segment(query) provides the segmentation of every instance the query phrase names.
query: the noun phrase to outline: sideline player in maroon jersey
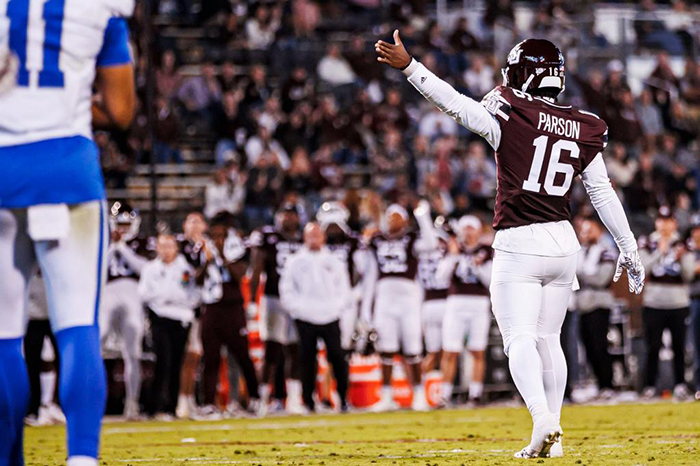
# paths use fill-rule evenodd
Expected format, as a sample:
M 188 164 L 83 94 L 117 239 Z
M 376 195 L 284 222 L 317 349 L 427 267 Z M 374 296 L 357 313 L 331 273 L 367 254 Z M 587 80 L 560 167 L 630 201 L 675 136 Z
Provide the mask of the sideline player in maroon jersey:
M 103 291 L 103 299 L 99 312 L 100 336 L 103 349 L 108 338 L 114 334 L 118 339 L 124 363 L 125 402 L 123 414 L 125 419 L 134 420 L 139 417 L 139 400 L 141 388 L 141 362 L 143 339 L 145 328 L 145 313 L 138 292 L 138 283 L 141 270 L 148 260 L 155 256 L 155 244 L 148 244 L 148 240 L 138 237 L 141 223 L 141 218 L 138 212 L 125 203 L 117 201 L 110 208 L 110 230 L 111 240 L 107 253 L 107 282 Z
M 298 206 L 292 203 L 285 203 L 276 214 L 274 226 L 265 226 L 251 234 L 249 240 L 252 248 L 250 289 L 253 297 L 258 289 L 263 272 L 265 276 L 264 295 L 261 303 L 260 316 L 261 336 L 265 345 L 265 355 L 262 378 L 261 397 L 264 403 L 271 402 L 270 411 L 275 412 L 283 406 L 290 414 L 303 414 L 307 411 L 302 400 L 302 388 L 300 380 L 300 367 L 297 329 L 291 317 L 279 300 L 279 281 L 286 262 L 303 244 Z M 279 366 L 284 366 L 287 392 L 286 404 L 282 405 L 281 394 L 273 390 L 276 373 Z M 257 314 L 256 303 L 252 299 L 248 311 L 250 316 Z
M 440 368 L 443 376 L 443 382 L 441 394 L 444 403 L 449 405 L 451 399 L 459 355 L 463 351 L 465 336 L 467 336 L 467 348 L 472 357 L 472 370 L 469 386 L 469 402 L 477 403 L 482 397 L 488 339 L 491 323 L 490 304 L 488 287 L 491 277 L 493 249 L 481 243 L 482 222 L 474 215 L 465 215 L 459 219 L 456 230 L 457 238 L 451 238 L 447 255 L 439 264 L 436 273 L 438 279 L 449 282 L 449 290 L 441 335 L 442 339 L 443 355 Z
M 391 384 L 394 356 L 401 353 L 406 364 L 408 379 L 413 387 L 412 410 L 425 411 L 429 409 L 421 377 L 422 342 L 421 327 L 421 289 L 417 282 L 418 256 L 421 252 L 435 249 L 438 244 L 437 234 L 430 219 L 430 207 L 427 201 L 420 201 L 413 214 L 419 227 L 419 232 L 410 228 L 408 212 L 400 204 L 392 204 L 386 209 L 387 231 L 376 233 L 369 241 L 370 260 L 362 312 L 364 321 L 370 321 L 367 317 L 369 305 L 373 302 L 374 308 L 373 322 L 378 338 L 376 346 L 381 358 L 383 383 L 380 400 L 370 408 L 373 412 L 396 410 Z
M 575 279 L 576 257 L 580 247 L 571 223 L 569 202 L 573 177 L 580 175 L 594 207 L 615 240 L 620 251 L 615 281 L 626 268 L 630 292 L 641 293 L 644 283 L 644 270 L 623 208 L 610 183 L 602 156 L 607 140 L 607 126 L 597 115 L 556 103 L 556 98 L 564 90 L 565 74 L 563 54 L 555 45 L 546 40 L 528 39 L 516 45 L 509 53 L 503 75 L 504 81 L 479 102 L 462 95 L 409 55 L 402 43 L 397 29 L 394 33 L 394 45 L 380 40 L 375 45 L 379 61 L 402 71 L 414 87 L 428 100 L 469 130 L 483 137 L 496 151 L 498 178 L 494 224 L 496 230 L 491 288 L 493 311 L 502 334 L 512 376 L 533 418 L 533 432 L 530 444 L 514 456 L 521 458 L 545 457 L 562 455 L 560 417 L 567 372 L 560 340 L 560 332 Z

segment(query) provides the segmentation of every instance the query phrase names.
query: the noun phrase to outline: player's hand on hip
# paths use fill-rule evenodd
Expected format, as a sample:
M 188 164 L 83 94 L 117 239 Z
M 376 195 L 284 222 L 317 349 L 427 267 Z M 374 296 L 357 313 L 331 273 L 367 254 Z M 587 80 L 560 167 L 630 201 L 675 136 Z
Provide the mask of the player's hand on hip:
M 375 49 L 378 55 L 377 61 L 387 64 L 396 69 L 403 70 L 411 63 L 412 58 L 406 50 L 400 38 L 398 29 L 394 31 L 393 36 L 395 44 L 390 44 L 381 40 L 377 41 L 375 44 Z
M 617 282 L 621 276 L 624 270 L 627 270 L 629 290 L 632 293 L 641 294 L 645 281 L 645 270 L 640 257 L 638 251 L 632 252 L 624 252 L 620 253 L 617 263 L 617 268 L 612 281 Z

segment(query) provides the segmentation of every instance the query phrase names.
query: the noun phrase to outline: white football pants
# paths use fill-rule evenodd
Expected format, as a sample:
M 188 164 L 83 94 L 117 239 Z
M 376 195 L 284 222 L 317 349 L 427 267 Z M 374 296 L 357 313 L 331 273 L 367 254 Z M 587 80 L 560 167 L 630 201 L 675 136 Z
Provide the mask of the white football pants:
M 494 257 L 490 290 L 493 311 L 503 338 L 505 351 L 509 358 L 509 367 L 515 383 L 536 423 L 544 414 L 551 413 L 560 416 L 567 374 L 566 364 L 560 341 L 560 335 L 575 277 L 577 254 L 560 257 L 547 257 L 496 251 Z

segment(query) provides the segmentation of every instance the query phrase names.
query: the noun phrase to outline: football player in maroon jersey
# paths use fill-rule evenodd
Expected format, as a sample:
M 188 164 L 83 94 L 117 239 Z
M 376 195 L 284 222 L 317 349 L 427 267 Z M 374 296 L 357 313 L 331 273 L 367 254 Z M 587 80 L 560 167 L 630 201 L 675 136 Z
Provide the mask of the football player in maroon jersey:
M 410 228 L 408 212 L 400 204 L 391 204 L 386 211 L 387 226 L 386 231 L 376 233 L 369 241 L 370 261 L 367 276 L 368 283 L 365 289 L 366 296 L 363 301 L 363 318 L 367 322 L 367 306 L 372 302 L 374 307 L 373 323 L 378 335 L 377 347 L 382 363 L 382 382 L 381 399 L 369 409 L 379 412 L 396 409 L 391 385 L 394 357 L 400 352 L 406 364 L 409 382 L 413 384 L 413 396 L 412 409 L 422 412 L 429 409 L 421 377 L 422 342 L 421 327 L 421 288 L 416 281 L 418 268 L 418 255 L 422 252 L 437 249 L 438 239 L 430 217 L 430 207 L 427 201 L 420 201 L 413 214 L 419 227 L 419 232 Z
M 110 232 L 111 240 L 107 253 L 107 282 L 103 290 L 103 298 L 99 312 L 100 336 L 103 348 L 110 335 L 118 336 L 124 363 L 125 403 L 123 414 L 126 419 L 133 420 L 139 418 L 139 402 L 141 383 L 141 362 L 143 339 L 145 328 L 145 315 L 142 303 L 138 294 L 138 285 L 141 269 L 155 254 L 154 245 L 149 245 L 147 240 L 138 237 L 141 222 L 141 218 L 137 210 L 133 209 L 125 203 L 117 201 L 110 208 Z
M 560 50 L 548 40 L 529 39 L 517 44 L 509 53 L 503 73 L 503 85 L 498 86 L 479 102 L 462 95 L 409 55 L 402 43 L 397 29 L 394 33 L 394 45 L 380 40 L 375 45 L 379 61 L 402 71 L 414 87 L 428 100 L 469 130 L 483 137 L 496 152 L 498 179 L 494 224 L 496 234 L 493 246 L 495 253 L 490 289 L 493 311 L 502 334 L 512 376 L 533 418 L 533 432 L 530 444 L 514 456 L 521 458 L 548 457 L 562 454 L 560 416 L 567 371 L 560 340 L 560 332 L 574 281 L 579 244 L 571 223 L 569 202 L 573 177 L 580 175 L 593 205 L 620 248 L 615 280 L 626 270 L 630 292 L 641 293 L 644 283 L 644 270 L 623 208 L 610 183 L 602 156 L 607 140 L 607 125 L 595 114 L 556 103 L 557 96 L 564 90 L 565 78 L 564 58 Z
M 447 255 L 439 264 L 436 273 L 438 279 L 449 282 L 449 289 L 442 329 L 442 341 L 443 355 L 440 368 L 443 376 L 441 396 L 445 404 L 450 404 L 459 355 L 463 351 L 465 336 L 468 342 L 467 347 L 472 357 L 472 370 L 469 386 L 469 401 L 476 404 L 482 397 L 488 339 L 491 322 L 490 304 L 488 288 L 491 276 L 492 260 L 492 248 L 481 243 L 482 224 L 478 217 L 466 215 L 459 219 L 456 230 L 457 238 L 451 238 Z

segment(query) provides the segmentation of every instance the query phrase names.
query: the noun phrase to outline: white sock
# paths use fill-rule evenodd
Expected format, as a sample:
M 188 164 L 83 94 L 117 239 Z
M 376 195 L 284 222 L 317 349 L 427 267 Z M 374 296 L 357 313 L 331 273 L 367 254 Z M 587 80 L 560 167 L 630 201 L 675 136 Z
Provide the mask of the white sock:
M 424 392 L 424 388 L 422 384 L 417 384 L 413 386 L 413 390 L 414 396 L 417 392 L 419 394 L 423 394 Z
M 286 382 L 287 393 L 289 398 L 293 399 L 295 401 L 300 401 L 302 398 L 302 386 L 299 380 L 292 379 L 288 379 Z
M 454 386 L 452 383 L 448 382 L 443 382 L 441 388 L 441 395 L 444 400 L 450 400 L 452 396 Z
M 561 411 L 564 395 L 567 377 L 567 366 L 559 334 L 552 334 L 538 339 L 537 348 L 543 366 L 543 382 L 549 410 L 555 415 L 558 421 L 560 421 Z
M 265 404 L 269 402 L 272 390 L 272 385 L 270 384 L 261 384 L 260 389 L 259 387 L 261 401 L 262 400 Z
M 483 383 L 481 382 L 476 382 L 472 381 L 469 385 L 469 398 L 472 399 L 476 399 L 481 397 L 483 392 Z
M 41 372 L 40 375 L 41 400 L 40 401 L 42 405 L 48 405 L 53 403 L 54 397 L 54 393 L 56 381 L 56 373 L 53 371 L 49 371 L 47 372 Z
M 393 399 L 393 391 L 391 386 L 387 385 L 383 385 L 381 391 L 381 398 L 382 400 L 386 399 L 391 400 Z
M 509 368 L 513 379 L 518 390 L 531 414 L 534 424 L 547 417 L 550 413 L 544 388 L 542 368 L 542 362 L 538 353 L 535 338 L 527 336 L 515 337 L 509 348 Z
M 85 456 L 74 456 L 67 459 L 67 466 L 98 466 L 98 460 L 94 458 Z

